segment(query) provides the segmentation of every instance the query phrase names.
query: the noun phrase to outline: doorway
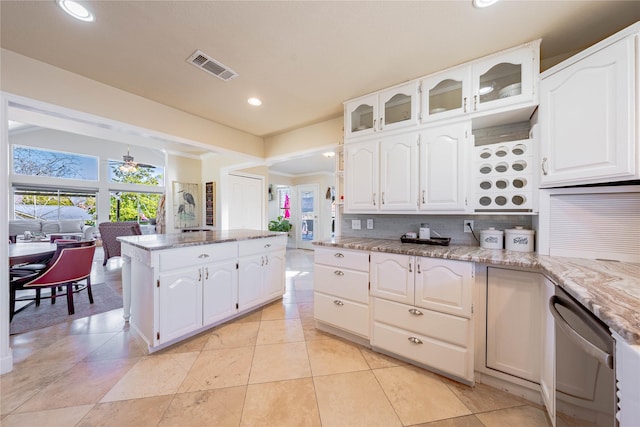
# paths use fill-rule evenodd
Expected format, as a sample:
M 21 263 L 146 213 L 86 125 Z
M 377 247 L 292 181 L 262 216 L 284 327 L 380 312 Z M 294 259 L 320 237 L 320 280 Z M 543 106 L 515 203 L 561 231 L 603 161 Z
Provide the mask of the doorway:
M 316 184 L 297 185 L 297 214 L 299 230 L 296 234 L 297 240 L 297 248 L 304 249 L 313 250 L 312 242 L 318 239 L 318 208 L 319 186 Z

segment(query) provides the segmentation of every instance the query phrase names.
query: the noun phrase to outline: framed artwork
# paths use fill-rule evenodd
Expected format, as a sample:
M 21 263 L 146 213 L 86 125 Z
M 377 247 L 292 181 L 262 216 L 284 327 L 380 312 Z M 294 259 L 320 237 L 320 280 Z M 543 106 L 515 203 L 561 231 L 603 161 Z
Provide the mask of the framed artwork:
M 205 206 L 206 226 L 215 226 L 216 212 L 215 213 L 216 193 L 216 182 L 206 182 L 205 185 Z
M 191 228 L 200 226 L 201 218 L 201 198 L 198 184 L 188 183 L 184 183 L 173 181 L 173 204 L 174 224 L 175 228 Z

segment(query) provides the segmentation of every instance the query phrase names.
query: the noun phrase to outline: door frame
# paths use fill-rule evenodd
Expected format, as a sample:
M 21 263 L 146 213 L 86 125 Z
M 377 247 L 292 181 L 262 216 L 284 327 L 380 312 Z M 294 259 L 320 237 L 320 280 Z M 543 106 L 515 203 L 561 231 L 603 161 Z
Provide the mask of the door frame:
M 296 231 L 295 235 L 296 237 L 296 247 L 299 249 L 304 249 L 313 250 L 312 241 L 317 240 L 319 228 L 320 210 L 319 201 L 319 184 L 301 184 L 296 186 L 295 187 L 295 194 L 296 198 L 295 209 L 295 220 L 296 220 L 294 228 Z M 313 239 L 309 241 L 302 239 L 302 213 L 301 192 L 308 192 L 310 191 L 314 193 L 314 208 L 313 231 Z

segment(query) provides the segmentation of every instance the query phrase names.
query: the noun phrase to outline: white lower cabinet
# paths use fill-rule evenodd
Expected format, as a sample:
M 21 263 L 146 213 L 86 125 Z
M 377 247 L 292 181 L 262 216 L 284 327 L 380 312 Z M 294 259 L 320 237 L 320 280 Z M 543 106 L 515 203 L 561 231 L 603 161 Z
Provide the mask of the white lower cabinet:
M 471 383 L 474 379 L 473 366 L 473 330 L 471 320 L 472 306 L 473 263 L 384 253 L 371 253 L 371 292 L 373 304 L 373 326 L 371 340 L 372 347 L 405 358 L 418 364 Z
M 363 338 L 369 338 L 369 252 L 355 251 L 333 248 L 315 248 L 314 277 L 314 316 L 319 326 L 326 325 Z
M 500 268 L 488 267 L 487 281 L 486 367 L 535 383 L 540 383 L 541 350 L 542 346 L 542 318 L 544 305 L 543 296 L 543 276 L 538 273 Z
M 258 306 L 268 301 L 282 296 L 284 292 L 285 272 L 285 262 L 286 236 L 274 238 L 243 241 L 239 242 L 238 307 L 241 312 Z
M 237 313 L 238 309 L 238 266 L 235 258 L 226 262 L 216 263 L 204 267 L 203 295 L 203 320 L 202 322 L 204 326 L 210 325 L 230 317 Z
M 156 337 L 160 343 L 167 342 L 199 328 L 202 326 L 202 267 L 192 267 L 159 275 L 159 310 L 162 314 L 159 318 L 159 330 Z

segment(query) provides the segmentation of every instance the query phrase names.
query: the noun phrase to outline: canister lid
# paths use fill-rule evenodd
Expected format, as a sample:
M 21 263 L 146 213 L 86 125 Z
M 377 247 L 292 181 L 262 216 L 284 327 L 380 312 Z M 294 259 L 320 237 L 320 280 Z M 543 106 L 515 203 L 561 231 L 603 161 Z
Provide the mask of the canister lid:
M 513 233 L 522 234 L 534 235 L 534 230 L 531 230 L 525 229 L 521 226 L 517 226 L 513 229 L 506 229 L 505 232 L 507 234 L 515 234 Z
M 494 235 L 503 235 L 503 231 L 501 230 L 497 230 L 493 227 L 488 227 L 490 228 L 481 231 L 481 234 Z

